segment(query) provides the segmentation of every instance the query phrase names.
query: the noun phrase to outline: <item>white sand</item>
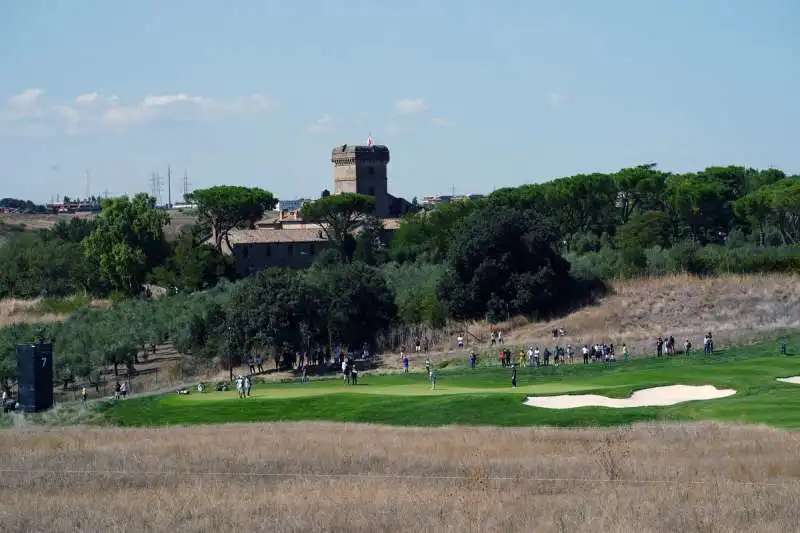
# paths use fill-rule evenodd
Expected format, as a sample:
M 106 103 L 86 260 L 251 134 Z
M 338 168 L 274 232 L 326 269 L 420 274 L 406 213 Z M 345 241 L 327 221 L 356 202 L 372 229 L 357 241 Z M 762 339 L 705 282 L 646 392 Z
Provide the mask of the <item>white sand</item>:
M 536 407 L 555 409 L 565 409 L 592 406 L 615 408 L 624 408 L 658 406 L 667 406 L 690 401 L 716 399 L 735 395 L 736 391 L 732 389 L 718 389 L 712 385 L 700 386 L 672 385 L 635 391 L 630 398 L 624 399 L 610 398 L 598 395 L 568 395 L 529 397 L 523 404 Z
M 781 378 L 777 378 L 777 381 L 793 384 L 800 385 L 800 376 L 792 376 L 794 377 Z

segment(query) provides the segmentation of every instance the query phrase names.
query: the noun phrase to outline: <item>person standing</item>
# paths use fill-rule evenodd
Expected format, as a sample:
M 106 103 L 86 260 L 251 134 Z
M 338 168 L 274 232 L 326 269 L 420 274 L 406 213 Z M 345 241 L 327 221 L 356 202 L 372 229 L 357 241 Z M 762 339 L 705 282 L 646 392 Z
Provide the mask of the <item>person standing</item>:
M 470 358 L 470 364 L 472 369 L 474 370 L 476 367 L 476 363 L 477 357 L 475 352 L 473 351 L 471 351 Z
M 404 373 L 408 373 L 409 371 L 409 361 L 408 357 L 404 355 L 402 358 L 402 364 L 404 372 Z
M 88 397 L 87 390 L 88 389 L 84 386 L 81 391 L 81 397 L 82 403 L 86 404 Z M 5 402 L 6 398 L 6 394 L 4 390 L 3 395 L 3 401 Z
M 517 370 L 516 366 L 512 366 L 512 374 L 511 378 L 512 388 L 516 388 L 517 386 Z
M 435 390 L 436 388 L 436 382 L 437 376 L 435 371 L 431 369 L 430 373 L 431 389 L 431 390 Z

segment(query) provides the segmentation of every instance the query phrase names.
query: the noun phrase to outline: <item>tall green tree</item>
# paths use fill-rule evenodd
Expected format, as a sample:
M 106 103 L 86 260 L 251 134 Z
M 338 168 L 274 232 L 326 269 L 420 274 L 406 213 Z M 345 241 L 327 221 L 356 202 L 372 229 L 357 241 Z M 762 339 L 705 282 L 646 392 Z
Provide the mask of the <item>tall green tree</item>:
M 261 219 L 266 211 L 274 208 L 278 201 L 271 192 L 258 188 L 251 188 L 240 186 L 215 186 L 204 189 L 196 189 L 186 197 L 187 201 L 196 203 L 201 222 L 210 226 L 215 250 L 221 254 L 223 241 L 230 247 L 228 239 L 230 232 L 234 229 L 241 229 L 252 228 L 257 221 Z
M 172 252 L 165 266 L 157 268 L 153 276 L 156 283 L 176 287 L 179 291 L 191 292 L 207 289 L 214 286 L 222 279 L 234 280 L 236 276 L 234 260 L 229 256 L 218 254 L 214 247 L 204 242 L 198 226 L 190 226 L 183 229 L 173 247 Z
M 283 348 L 300 349 L 311 341 L 309 334 L 320 310 L 319 302 L 313 296 L 313 291 L 305 284 L 302 276 L 296 271 L 280 269 L 268 269 L 242 281 L 233 292 L 225 324 L 229 350 L 234 350 L 237 359 L 254 349 L 267 348 L 276 351 Z
M 357 193 L 343 193 L 323 197 L 313 202 L 305 204 L 301 210 L 301 215 L 304 220 L 319 225 L 329 241 L 338 249 L 344 261 L 350 261 L 355 251 L 356 243 L 353 231 L 366 220 L 368 216 L 374 212 L 375 206 L 375 201 L 374 197 Z
M 168 251 L 163 228 L 169 223 L 169 217 L 166 212 L 157 208 L 155 197 L 141 193 L 131 199 L 126 196 L 106 200 L 96 222 L 96 227 L 83 243 L 86 256 L 97 260 L 101 272 L 104 277 L 115 290 L 128 294 L 136 294 L 140 291 L 148 273 L 165 261 Z
M 457 228 L 463 219 L 484 203 L 467 200 L 462 200 L 443 204 L 432 209 L 407 215 L 402 221 L 392 237 L 389 247 L 391 257 L 396 261 L 402 262 L 419 260 L 435 263 L 441 263 L 445 258 L 452 242 L 456 235 Z
M 326 268 L 312 268 L 304 274 L 308 284 L 317 289 L 321 303 L 319 307 L 321 322 L 317 321 L 318 336 L 334 342 L 340 342 L 353 346 L 360 346 L 363 342 L 372 343 L 376 335 L 387 329 L 391 324 L 397 313 L 394 295 L 381 271 L 357 261 L 347 264 L 341 264 Z
M 446 303 L 452 316 L 459 319 L 488 318 L 495 321 L 519 314 L 538 316 L 551 314 L 570 303 L 574 294 L 574 285 L 569 273 L 571 265 L 556 252 L 557 235 L 549 221 L 534 211 L 511 208 L 484 208 L 473 213 L 461 223 L 457 237 L 452 243 L 447 262 L 449 269 L 438 288 L 438 297 Z

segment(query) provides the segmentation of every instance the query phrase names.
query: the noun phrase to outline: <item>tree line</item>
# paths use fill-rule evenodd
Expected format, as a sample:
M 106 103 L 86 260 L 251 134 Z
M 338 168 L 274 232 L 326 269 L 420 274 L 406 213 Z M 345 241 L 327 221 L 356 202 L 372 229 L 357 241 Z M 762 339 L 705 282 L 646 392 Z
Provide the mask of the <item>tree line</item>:
M 0 298 L 62 298 L 77 294 L 105 297 L 127 298 L 140 295 L 148 283 L 188 292 L 214 287 L 220 279 L 235 279 L 235 270 L 232 262 L 205 243 L 207 228 L 195 225 L 184 228 L 178 238 L 171 242 L 166 239 L 165 228 L 169 221 L 169 214 L 155 207 L 155 199 L 147 194 L 139 194 L 132 198 L 124 197 L 106 199 L 100 214 L 93 219 L 75 218 L 59 221 L 53 228 L 34 231 L 16 231 L 7 235 L 5 244 L 0 247 Z
M 661 171 L 652 163 L 609 174 L 583 174 L 542 183 L 497 190 L 483 201 L 446 204 L 428 213 L 413 215 L 402 224 L 392 240 L 391 259 L 400 262 L 413 261 L 442 262 L 460 222 L 471 213 L 486 206 L 499 212 L 510 208 L 533 211 L 550 220 L 558 236 L 557 248 L 571 263 L 573 273 L 580 277 L 612 278 L 685 272 L 712 274 L 732 272 L 797 271 L 800 264 L 797 246 L 800 242 L 800 175 L 789 176 L 777 169 L 759 170 L 735 166 L 707 168 L 699 172 L 678 174 Z
M 224 368 L 251 354 L 277 356 L 338 343 L 384 350 L 440 330 L 447 324 L 479 319 L 500 322 L 518 314 L 543 319 L 591 301 L 605 290 L 604 279 L 645 274 L 796 271 L 800 265 L 800 179 L 775 169 L 755 170 L 738 167 L 715 167 L 691 174 L 670 174 L 647 164 L 610 174 L 579 175 L 545 183 L 498 190 L 482 201 L 463 200 L 407 215 L 395 232 L 388 232 L 374 215 L 374 198 L 358 194 L 325 195 L 302 208 L 303 219 L 318 224 L 332 245 L 305 271 L 271 269 L 238 281 L 226 251 L 232 231 L 252 227 L 277 201 L 269 191 L 224 185 L 195 191 L 191 199 L 197 206 L 199 223 L 185 230 L 175 242 L 167 242 L 163 231 L 169 216 L 147 194 L 106 200 L 99 216 L 91 221 L 74 219 L 47 231 L 12 236 L 13 246 L 0 247 L 0 295 L 22 297 L 84 293 L 119 296 L 110 309 L 80 309 L 62 323 L 45 327 L 56 340 L 61 378 L 89 378 L 109 365 L 134 367 L 150 346 L 169 341 L 196 363 Z M 0 379 L 11 379 L 14 342 L 32 338 L 36 325 L 1 329 Z M 149 300 L 143 292 L 147 282 L 176 289 L 163 298 Z

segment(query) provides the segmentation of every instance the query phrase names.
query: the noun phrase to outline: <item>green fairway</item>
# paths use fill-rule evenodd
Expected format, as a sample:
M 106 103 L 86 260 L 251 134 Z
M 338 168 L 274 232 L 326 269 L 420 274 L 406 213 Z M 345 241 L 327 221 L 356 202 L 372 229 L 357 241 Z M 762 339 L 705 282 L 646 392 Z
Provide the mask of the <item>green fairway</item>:
M 292 383 L 256 384 L 249 399 L 238 399 L 235 391 L 137 398 L 100 406 L 108 423 L 128 426 L 218 423 L 252 421 L 324 420 L 428 426 L 456 424 L 513 426 L 536 425 L 569 426 L 606 426 L 649 420 L 718 420 L 764 423 L 782 427 L 800 427 L 800 386 L 777 382 L 775 378 L 800 375 L 800 356 L 780 356 L 776 343 L 720 351 L 710 357 L 699 354 L 669 358 L 651 358 L 608 364 L 578 364 L 538 369 L 523 368 L 518 371 L 518 388 L 510 387 L 510 370 L 497 367 L 469 369 L 460 360 L 446 364 L 439 374 L 436 390 L 432 391 L 426 375 L 418 373 L 386 375 L 361 374 L 358 386 L 346 386 L 340 377 Z M 690 402 L 667 407 L 616 409 L 595 407 L 555 410 L 525 406 L 522 402 L 529 395 L 580 394 L 590 393 L 613 397 L 628 397 L 634 390 L 674 384 L 705 385 L 736 389 L 737 395 L 722 399 Z M 790 339 L 789 347 L 800 346 L 799 337 Z

